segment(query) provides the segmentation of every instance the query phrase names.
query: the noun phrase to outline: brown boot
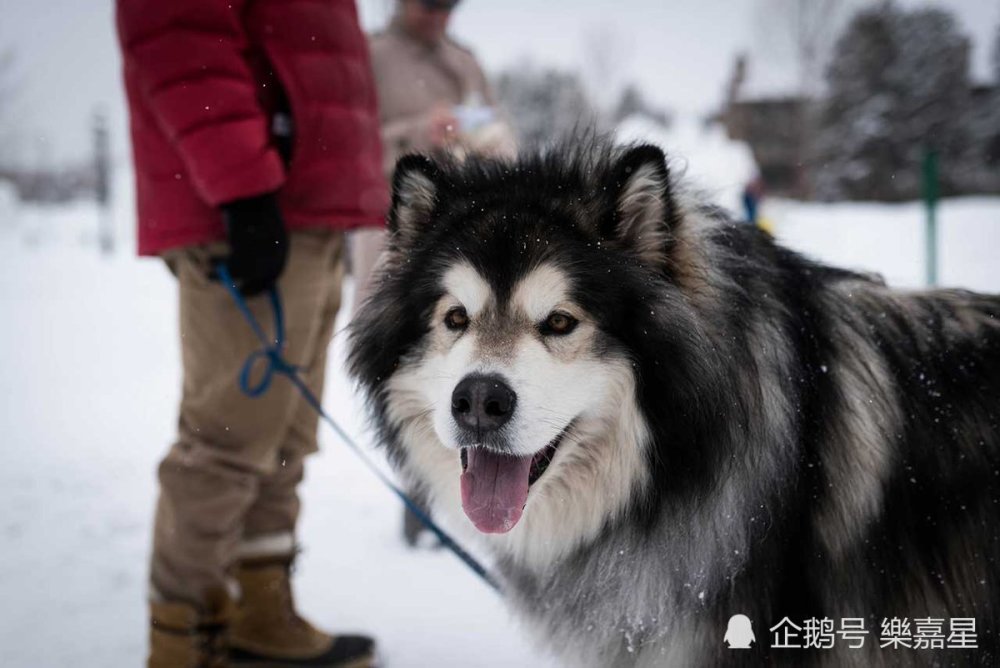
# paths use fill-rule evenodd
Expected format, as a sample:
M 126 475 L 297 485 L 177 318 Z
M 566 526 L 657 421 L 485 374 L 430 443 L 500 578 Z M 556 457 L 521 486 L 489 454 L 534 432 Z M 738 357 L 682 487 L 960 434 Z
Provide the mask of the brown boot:
M 230 658 L 232 666 L 248 666 L 274 668 L 312 667 L 333 668 L 369 668 L 374 665 L 374 641 L 364 636 L 346 635 L 332 636 L 318 630 L 296 613 L 290 585 L 291 557 L 270 559 L 246 560 L 237 568 L 237 578 L 241 588 L 242 596 L 234 615 L 229 634 Z
M 226 637 L 227 624 L 232 613 L 232 604 L 227 597 L 220 596 L 207 610 L 201 610 L 189 604 L 174 602 L 151 602 L 151 629 L 148 668 L 227 668 L 228 664 Z

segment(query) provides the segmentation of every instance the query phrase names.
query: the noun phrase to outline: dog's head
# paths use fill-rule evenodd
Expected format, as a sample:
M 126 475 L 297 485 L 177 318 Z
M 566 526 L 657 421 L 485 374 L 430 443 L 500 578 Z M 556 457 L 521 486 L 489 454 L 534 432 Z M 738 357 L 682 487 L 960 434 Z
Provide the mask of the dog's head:
M 683 337 L 685 310 L 669 279 L 678 216 L 664 154 L 653 146 L 561 154 L 557 151 L 508 164 L 492 161 L 441 164 L 416 155 L 402 159 L 395 174 L 389 245 L 374 293 L 353 324 L 351 368 L 368 392 L 383 436 L 396 460 L 429 491 L 440 507 L 459 507 L 481 533 L 524 533 L 528 524 L 557 542 L 561 530 L 579 541 L 619 511 L 648 479 L 646 456 L 649 428 L 641 403 L 636 357 L 644 346 L 663 345 L 662 310 L 668 306 L 677 311 L 673 328 Z M 669 350 L 657 350 L 657 360 L 669 359 Z

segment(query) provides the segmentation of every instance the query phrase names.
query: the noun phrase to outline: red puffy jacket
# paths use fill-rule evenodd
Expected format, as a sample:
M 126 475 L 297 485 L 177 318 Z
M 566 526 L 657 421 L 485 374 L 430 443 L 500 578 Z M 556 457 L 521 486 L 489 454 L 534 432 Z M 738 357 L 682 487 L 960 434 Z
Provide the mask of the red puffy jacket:
M 137 189 L 139 254 L 156 254 L 166 248 L 224 239 L 219 204 L 276 190 L 289 229 L 316 226 L 342 228 L 381 224 L 387 204 L 375 94 L 366 41 L 360 29 L 353 0 L 117 0 L 117 24 L 124 57 L 124 77 L 130 108 Z M 291 160 L 286 168 L 271 134 L 272 116 L 285 98 L 292 113 L 294 132 Z

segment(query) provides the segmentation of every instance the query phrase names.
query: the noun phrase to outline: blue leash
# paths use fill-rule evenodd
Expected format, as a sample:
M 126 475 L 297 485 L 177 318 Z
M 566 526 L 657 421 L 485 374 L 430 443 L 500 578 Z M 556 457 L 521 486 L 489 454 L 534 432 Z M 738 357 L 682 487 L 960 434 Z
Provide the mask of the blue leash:
M 297 389 L 305 400 L 377 477 L 387 487 L 400 499 L 410 512 L 452 552 L 486 583 L 499 593 L 500 588 L 484 567 L 477 561 L 429 517 L 427 513 L 386 476 L 323 408 L 319 400 L 299 376 L 297 367 L 289 363 L 283 356 L 282 351 L 284 344 L 284 321 L 282 303 L 276 288 L 270 290 L 269 295 L 275 323 L 275 334 L 273 339 L 269 338 L 249 309 L 243 296 L 236 287 L 225 263 L 219 263 L 216 267 L 216 272 L 221 282 L 263 346 L 248 357 L 239 376 L 240 389 L 248 396 L 254 398 L 261 396 L 268 390 L 275 374 L 285 375 Z M 252 381 L 252 372 L 260 360 L 264 361 L 264 373 L 255 385 Z

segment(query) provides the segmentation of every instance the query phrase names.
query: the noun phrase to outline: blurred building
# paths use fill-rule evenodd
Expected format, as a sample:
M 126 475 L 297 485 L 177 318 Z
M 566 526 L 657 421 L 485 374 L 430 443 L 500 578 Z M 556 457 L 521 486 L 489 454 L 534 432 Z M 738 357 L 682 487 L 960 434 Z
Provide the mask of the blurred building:
M 735 61 L 722 110 L 718 116 L 731 139 L 745 141 L 749 146 L 770 194 L 804 199 L 809 197 L 808 158 L 811 114 L 816 113 L 815 104 L 791 91 L 752 92 L 747 88 L 748 62 L 747 56 L 739 56 Z
M 55 168 L 38 169 L 24 168 L 0 168 L 0 180 L 12 185 L 20 201 L 51 204 L 56 203 L 64 203 L 80 199 L 93 199 L 98 189 L 99 179 L 97 171 L 92 164 L 85 164 Z
M 112 167 L 110 153 L 110 138 L 104 112 L 96 112 L 92 120 L 93 156 L 88 160 L 53 165 L 30 167 L 13 162 L 0 165 L 0 181 L 11 185 L 20 201 L 47 204 L 60 204 L 82 199 L 93 199 L 103 206 L 108 206 L 110 199 L 110 177 Z
M 919 199 L 925 189 L 923 165 L 927 155 L 936 154 L 940 163 L 937 186 L 944 196 L 1000 193 L 1000 31 L 996 39 L 997 67 L 989 81 L 976 81 L 970 68 L 972 43 L 950 10 L 932 7 L 905 9 L 892 2 L 858 9 L 846 24 L 828 55 L 812 60 L 814 67 L 801 67 L 798 80 L 783 79 L 783 67 L 752 62 L 746 55 L 736 57 L 720 111 L 715 118 L 723 123 L 729 136 L 748 143 L 770 193 L 803 199 L 901 201 Z

